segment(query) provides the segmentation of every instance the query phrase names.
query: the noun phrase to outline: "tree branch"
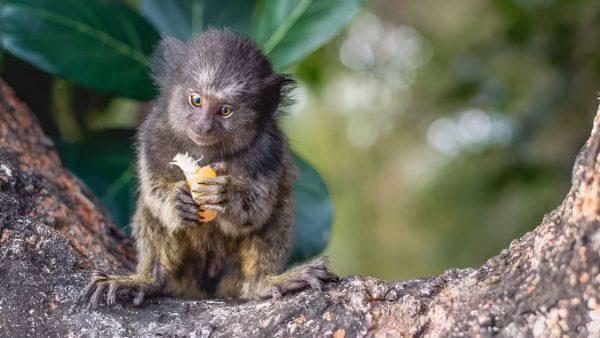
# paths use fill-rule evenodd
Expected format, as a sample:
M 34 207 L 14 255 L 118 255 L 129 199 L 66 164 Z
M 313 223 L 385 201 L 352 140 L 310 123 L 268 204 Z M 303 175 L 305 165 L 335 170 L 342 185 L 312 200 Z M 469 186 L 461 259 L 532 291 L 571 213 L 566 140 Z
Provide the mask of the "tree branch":
M 89 277 L 89 268 L 122 270 L 131 268 L 133 260 L 132 243 L 113 224 L 87 188 L 63 168 L 50 140 L 44 136 L 35 119 L 9 88 L 0 79 L 0 286 L 0 331 L 9 336 L 61 336 L 70 335 L 127 336 L 150 335 L 183 336 L 221 336 L 260 335 L 271 336 L 310 335 L 342 337 L 347 336 L 463 336 L 500 334 L 504 336 L 600 336 L 600 151 L 599 112 L 590 138 L 577 158 L 573 172 L 573 187 L 559 207 L 545 216 L 540 226 L 511 243 L 509 247 L 477 269 L 449 270 L 440 276 L 409 281 L 386 282 L 369 277 L 350 276 L 323 291 L 307 290 L 273 303 L 269 301 L 245 303 L 215 300 L 150 299 L 140 308 L 129 307 L 91 311 L 77 305 L 76 300 Z

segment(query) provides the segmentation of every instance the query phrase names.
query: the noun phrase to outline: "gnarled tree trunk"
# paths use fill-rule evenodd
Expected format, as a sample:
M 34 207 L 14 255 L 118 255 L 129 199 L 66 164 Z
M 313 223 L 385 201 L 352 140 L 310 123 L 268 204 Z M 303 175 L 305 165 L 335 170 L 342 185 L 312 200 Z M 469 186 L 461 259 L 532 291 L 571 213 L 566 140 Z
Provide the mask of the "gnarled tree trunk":
M 573 187 L 559 207 L 548 214 L 535 230 L 512 242 L 510 246 L 478 269 L 449 270 L 440 276 L 409 281 L 387 282 L 368 277 L 350 276 L 322 291 L 307 290 L 273 303 L 269 301 L 244 303 L 214 300 L 149 299 L 143 306 L 89 311 L 77 304 L 77 299 L 90 274 L 89 268 L 116 270 L 130 269 L 133 264 L 132 243 L 113 224 L 87 188 L 63 168 L 50 141 L 43 133 L 32 115 L 0 79 L 0 336 L 136 336 L 140 335 L 193 336 L 266 336 L 311 335 L 340 337 L 349 336 L 464 336 L 499 334 L 503 336 L 600 336 L 600 151 L 599 112 L 590 138 L 576 160 L 573 173 Z

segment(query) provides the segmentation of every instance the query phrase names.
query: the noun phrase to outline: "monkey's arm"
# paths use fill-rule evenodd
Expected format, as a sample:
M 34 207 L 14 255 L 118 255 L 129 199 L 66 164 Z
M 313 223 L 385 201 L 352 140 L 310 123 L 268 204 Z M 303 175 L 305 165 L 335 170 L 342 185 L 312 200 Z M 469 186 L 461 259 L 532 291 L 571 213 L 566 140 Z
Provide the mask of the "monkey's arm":
M 164 179 L 153 177 L 145 177 L 140 180 L 140 193 L 145 205 L 152 215 L 157 218 L 160 222 L 170 233 L 174 233 L 181 229 L 199 224 L 199 220 L 198 216 L 199 208 L 197 204 L 193 201 L 188 188 L 187 182 L 183 180 L 172 182 Z

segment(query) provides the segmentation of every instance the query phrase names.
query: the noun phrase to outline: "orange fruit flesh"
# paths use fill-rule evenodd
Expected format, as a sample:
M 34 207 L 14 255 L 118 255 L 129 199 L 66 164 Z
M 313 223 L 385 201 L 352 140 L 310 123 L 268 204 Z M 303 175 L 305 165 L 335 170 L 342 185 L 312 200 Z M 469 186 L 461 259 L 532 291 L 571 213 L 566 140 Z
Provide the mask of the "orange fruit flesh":
M 216 173 L 210 165 L 209 165 L 196 169 L 195 178 L 195 182 L 188 182 L 191 191 L 194 198 L 203 194 L 199 193 L 193 192 L 194 187 L 191 185 L 196 184 L 200 181 L 206 178 L 212 178 L 216 177 Z M 200 222 L 204 223 L 212 221 L 217 215 L 217 211 L 213 210 L 205 210 L 199 212 L 200 218 Z M 202 186 L 201 183 L 197 185 Z

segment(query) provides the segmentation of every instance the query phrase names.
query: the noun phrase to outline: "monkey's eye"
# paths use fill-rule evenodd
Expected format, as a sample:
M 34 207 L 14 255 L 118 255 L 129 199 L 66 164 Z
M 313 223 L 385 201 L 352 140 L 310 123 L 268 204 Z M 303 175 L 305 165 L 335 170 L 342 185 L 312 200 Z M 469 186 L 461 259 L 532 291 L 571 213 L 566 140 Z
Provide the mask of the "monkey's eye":
M 222 105 L 219 110 L 219 114 L 224 117 L 228 117 L 232 115 L 233 111 L 233 109 L 232 107 L 227 105 Z
M 200 95 L 196 94 L 191 94 L 189 97 L 189 101 L 192 106 L 197 107 L 201 107 L 203 103 L 202 97 Z

